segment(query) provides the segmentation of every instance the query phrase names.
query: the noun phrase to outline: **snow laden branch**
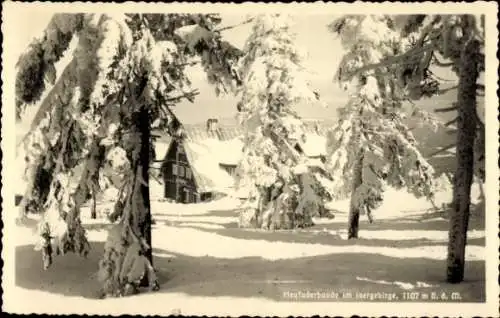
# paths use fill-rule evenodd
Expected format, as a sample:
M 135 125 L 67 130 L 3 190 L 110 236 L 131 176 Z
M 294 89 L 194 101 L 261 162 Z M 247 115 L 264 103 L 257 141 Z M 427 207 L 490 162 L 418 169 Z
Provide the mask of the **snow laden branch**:
M 349 80 L 360 74 L 367 74 L 374 70 L 390 66 L 397 64 L 404 64 L 407 60 L 423 54 L 428 54 L 435 49 L 435 44 L 428 44 L 418 48 L 413 48 L 401 55 L 393 57 L 389 57 L 384 59 L 380 62 L 360 67 L 354 70 L 339 73 L 338 78 L 345 80 Z
M 237 187 L 248 194 L 247 208 L 241 216 L 240 226 L 262 227 L 268 229 L 304 227 L 312 224 L 311 217 L 322 212 L 324 194 L 320 194 L 322 187 L 310 171 L 305 157 L 296 147 L 305 136 L 303 123 L 295 113 L 294 108 L 298 103 L 316 101 L 317 95 L 309 88 L 302 64 L 305 55 L 294 44 L 294 36 L 289 29 L 291 21 L 288 16 L 276 15 L 262 15 L 255 18 L 254 26 L 245 46 L 245 54 L 240 61 L 240 73 L 242 77 L 241 99 L 238 105 L 239 117 L 245 131 L 243 158 L 239 166 L 240 173 Z
M 215 29 L 220 20 L 215 20 L 214 16 L 208 15 L 195 24 L 185 26 L 177 29 L 175 33 L 185 42 L 185 47 L 189 52 L 197 54 L 201 59 L 201 64 L 207 75 L 208 82 L 214 85 L 215 89 L 216 95 L 234 93 L 237 87 L 243 83 L 237 69 L 237 63 L 244 53 L 228 42 L 222 39 L 220 32 L 228 28 Z M 250 20 L 242 22 L 242 24 L 251 22 L 252 18 Z
M 26 145 L 27 175 L 29 184 L 28 189 L 48 189 L 48 193 L 37 197 L 28 191 L 25 200 L 34 202 L 44 214 L 40 226 L 41 245 L 44 252 L 45 266 L 49 266 L 51 261 L 50 251 L 54 250 L 56 253 L 77 252 L 85 256 L 88 252 L 88 244 L 79 217 L 80 206 L 87 200 L 89 184 L 95 179 L 99 165 L 95 162 L 91 167 L 83 162 L 96 161 L 95 156 L 99 156 L 100 150 L 93 147 L 97 128 L 94 115 L 82 107 L 82 93 L 89 90 L 79 71 L 84 69 L 89 75 L 88 62 L 80 51 L 76 51 L 74 59 L 68 66 L 41 106 L 37 116 L 46 118 L 37 125 L 36 122 Z M 99 40 L 90 41 L 97 30 L 105 29 L 107 20 L 90 15 L 81 16 L 82 25 L 78 33 L 81 45 L 88 44 L 83 49 L 87 52 L 95 51 L 95 46 L 101 44 Z M 65 17 L 70 21 L 75 17 L 69 15 Z M 39 176 L 46 174 L 46 178 L 40 179 Z
M 406 33 L 413 28 L 407 26 L 402 30 L 397 28 L 399 22 L 388 16 L 359 16 L 344 16 L 333 24 L 340 37 L 346 52 L 338 69 L 339 79 L 351 82 L 351 77 L 344 74 L 353 74 L 353 90 L 348 104 L 340 110 L 340 122 L 328 137 L 328 166 L 334 178 L 334 192 L 338 198 L 350 197 L 350 208 L 348 224 L 348 238 L 358 238 L 359 216 L 365 213 L 371 222 L 373 218 L 371 211 L 381 204 L 386 184 L 397 188 L 404 187 L 418 197 L 425 196 L 432 200 L 437 185 L 432 168 L 418 150 L 416 141 L 404 120 L 407 114 L 402 105 L 412 95 L 412 91 L 417 89 L 422 97 L 422 87 L 406 84 L 398 74 L 404 73 L 405 69 L 394 63 L 386 63 L 390 60 L 407 61 L 418 56 L 418 60 L 412 61 L 413 65 L 429 64 L 428 45 L 408 50 L 412 45 Z M 413 105 L 411 115 L 421 122 L 426 122 L 437 128 L 437 119 L 429 113 Z M 411 74 L 409 81 L 416 81 Z M 422 23 L 427 19 L 416 19 Z M 435 24 L 435 19 L 430 20 Z
M 411 79 L 415 84 L 423 80 L 432 78 L 434 83 L 441 79 L 428 70 L 434 66 L 443 67 L 450 67 L 453 71 L 458 72 L 459 54 L 460 48 L 464 42 L 464 30 L 469 28 L 474 30 L 475 39 L 483 39 L 484 29 L 483 17 L 479 17 L 472 15 L 401 15 L 396 17 L 383 17 L 389 21 L 392 32 L 397 31 L 402 38 L 400 44 L 393 43 L 388 49 L 391 54 L 380 58 L 372 58 L 365 65 L 346 64 L 343 68 L 339 68 L 336 78 L 339 82 L 347 82 L 358 76 L 371 74 L 382 71 L 397 70 L 394 74 L 403 81 Z M 340 35 L 344 45 L 353 39 L 352 35 L 356 34 L 361 37 L 357 45 L 370 45 L 370 36 L 378 34 L 380 40 L 390 35 L 381 35 L 381 29 L 377 28 L 371 21 L 376 18 L 372 16 L 345 16 L 338 19 L 329 25 L 330 30 Z M 415 92 L 412 99 L 419 99 L 422 95 Z M 362 27 L 366 33 L 359 32 Z
M 157 289 L 157 285 L 152 267 L 150 213 L 148 187 L 148 164 L 153 160 L 150 129 L 165 129 L 170 134 L 177 134 L 182 126 L 170 108 L 184 100 L 192 101 L 198 92 L 193 89 L 184 69 L 189 65 L 194 53 L 185 52 L 186 42 L 174 32 L 182 26 L 197 24 L 209 29 L 219 22 L 209 15 L 119 15 L 93 14 L 69 15 L 57 18 L 60 25 L 71 24 L 76 17 L 80 22 L 75 30 L 78 40 L 73 59 L 42 103 L 32 130 L 25 141 L 26 149 L 28 188 L 25 200 L 43 214 L 39 229 L 40 245 L 46 268 L 51 264 L 53 253 L 77 252 L 85 256 L 90 248 L 80 218 L 80 207 L 91 198 L 95 201 L 98 194 L 108 189 L 120 189 L 116 201 L 114 217 L 120 220 L 110 233 L 99 272 L 102 284 L 103 295 L 117 296 L 136 291 L 139 285 Z M 38 72 L 34 78 L 46 70 L 21 67 L 17 77 L 18 87 L 28 87 L 30 79 L 26 72 Z M 64 46 L 66 39 L 61 37 L 41 45 L 45 48 Z M 35 99 L 23 94 L 23 90 L 18 90 L 16 98 L 27 104 Z M 20 65 L 29 65 L 30 54 L 21 57 Z M 45 33 L 49 32 L 54 27 L 51 23 Z
M 16 65 L 17 69 L 15 89 L 16 93 L 16 114 L 20 116 L 26 105 L 32 104 L 38 102 L 41 98 L 46 88 L 46 83 L 54 85 L 57 77 L 55 63 L 59 61 L 68 47 L 74 35 L 81 29 L 83 21 L 83 14 L 55 14 L 40 37 L 35 39 L 31 44 L 27 51 L 21 55 Z

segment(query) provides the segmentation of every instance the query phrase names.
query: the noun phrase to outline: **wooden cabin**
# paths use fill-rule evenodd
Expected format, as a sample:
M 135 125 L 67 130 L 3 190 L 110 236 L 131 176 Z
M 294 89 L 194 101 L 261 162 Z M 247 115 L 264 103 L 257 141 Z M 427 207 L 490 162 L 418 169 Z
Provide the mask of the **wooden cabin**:
M 237 143 L 232 143 L 232 139 L 237 139 L 242 133 L 237 126 L 220 127 L 216 119 L 209 119 L 204 127 L 197 125 L 184 125 L 184 139 L 176 138 L 171 140 L 165 155 L 160 169 L 164 187 L 164 197 L 180 203 L 195 203 L 208 201 L 222 193 L 234 183 L 234 172 L 236 165 L 231 162 L 225 167 L 224 162 L 225 155 L 230 157 L 232 153 L 241 153 L 241 146 L 239 149 Z M 236 149 L 227 149 L 228 146 Z

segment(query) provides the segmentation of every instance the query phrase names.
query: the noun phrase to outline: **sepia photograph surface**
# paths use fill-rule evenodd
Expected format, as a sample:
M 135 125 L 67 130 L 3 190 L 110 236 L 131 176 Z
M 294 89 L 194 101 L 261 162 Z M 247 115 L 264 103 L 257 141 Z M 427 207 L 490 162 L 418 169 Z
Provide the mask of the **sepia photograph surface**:
M 498 316 L 498 274 L 498 59 L 497 4 L 493 2 L 455 3 L 294 3 L 290 4 L 158 3 L 29 3 L 5 1 L 2 5 L 2 206 L 3 312 L 25 314 L 273 316 L 352 315 Z

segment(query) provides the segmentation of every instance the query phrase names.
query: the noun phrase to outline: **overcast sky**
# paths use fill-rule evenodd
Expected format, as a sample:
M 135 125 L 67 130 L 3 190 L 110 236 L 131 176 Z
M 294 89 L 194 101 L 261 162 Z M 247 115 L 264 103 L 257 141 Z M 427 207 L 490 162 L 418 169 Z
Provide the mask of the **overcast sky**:
M 297 45 L 306 50 L 309 54 L 305 64 L 310 73 L 309 77 L 312 87 L 320 92 L 322 101 L 327 104 L 329 108 L 324 108 L 318 105 L 301 105 L 297 111 L 304 117 L 313 118 L 324 117 L 331 118 L 335 117 L 335 109 L 346 102 L 346 95 L 332 79 L 339 61 L 343 53 L 339 40 L 333 34 L 328 31 L 327 26 L 335 17 L 330 15 L 316 15 L 300 15 L 294 16 L 293 32 L 297 34 L 296 41 Z M 204 73 L 199 70 L 190 72 L 193 82 L 193 86 L 199 88 L 200 94 L 193 105 L 188 102 L 180 104 L 176 107 L 175 111 L 182 121 L 186 123 L 195 123 L 214 117 L 234 117 L 237 99 L 231 96 L 216 97 L 212 86 L 206 82 Z M 21 53 L 25 51 L 32 39 L 40 34 L 48 23 L 51 17 L 51 13 L 32 11 L 26 11 L 26 13 L 15 18 L 6 19 L 5 23 L 11 25 L 16 31 L 15 35 L 11 32 L 6 35 L 11 37 L 5 40 L 8 44 L 8 54 L 16 60 Z M 252 24 L 246 24 L 223 32 L 223 37 L 236 46 L 242 48 L 250 32 Z M 243 21 L 248 17 L 241 15 L 222 14 L 223 25 L 234 25 Z M 13 89 L 14 82 L 13 80 L 10 89 Z

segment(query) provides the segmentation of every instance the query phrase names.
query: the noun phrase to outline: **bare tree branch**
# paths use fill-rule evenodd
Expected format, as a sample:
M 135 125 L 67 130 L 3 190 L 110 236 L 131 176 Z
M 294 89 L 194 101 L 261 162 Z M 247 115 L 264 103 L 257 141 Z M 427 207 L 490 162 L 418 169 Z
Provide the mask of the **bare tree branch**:
M 432 157 L 442 153 L 446 151 L 451 149 L 456 146 L 456 143 L 451 143 L 453 144 L 450 144 L 428 155 L 428 157 Z
M 450 91 L 455 90 L 458 88 L 458 85 L 457 85 L 444 89 L 442 89 L 438 90 L 439 95 L 440 94 L 444 94 Z
M 199 95 L 199 93 L 198 89 L 195 89 L 189 92 L 186 92 L 183 94 L 165 99 L 165 102 L 177 102 L 184 98 L 189 99 L 190 99 L 198 95 Z
M 251 22 L 256 18 L 253 17 L 248 19 L 240 23 L 234 25 L 223 27 L 219 29 L 214 30 L 214 32 L 220 32 L 235 28 L 236 27 L 246 24 L 250 23 Z
M 446 79 L 437 75 L 429 69 L 427 71 L 434 77 L 439 80 L 441 81 L 448 82 L 456 82 L 456 80 Z
M 458 119 L 456 118 L 453 119 L 449 121 L 444 124 L 445 127 L 448 127 L 456 123 Z
M 444 112 L 448 112 L 457 110 L 459 108 L 456 106 L 450 106 L 452 107 L 447 107 L 435 109 L 435 112 L 439 112 L 437 113 Z
M 187 66 L 194 66 L 202 63 L 199 61 L 189 61 L 191 62 L 180 63 L 172 64 L 176 67 L 180 67 L 179 68 Z

